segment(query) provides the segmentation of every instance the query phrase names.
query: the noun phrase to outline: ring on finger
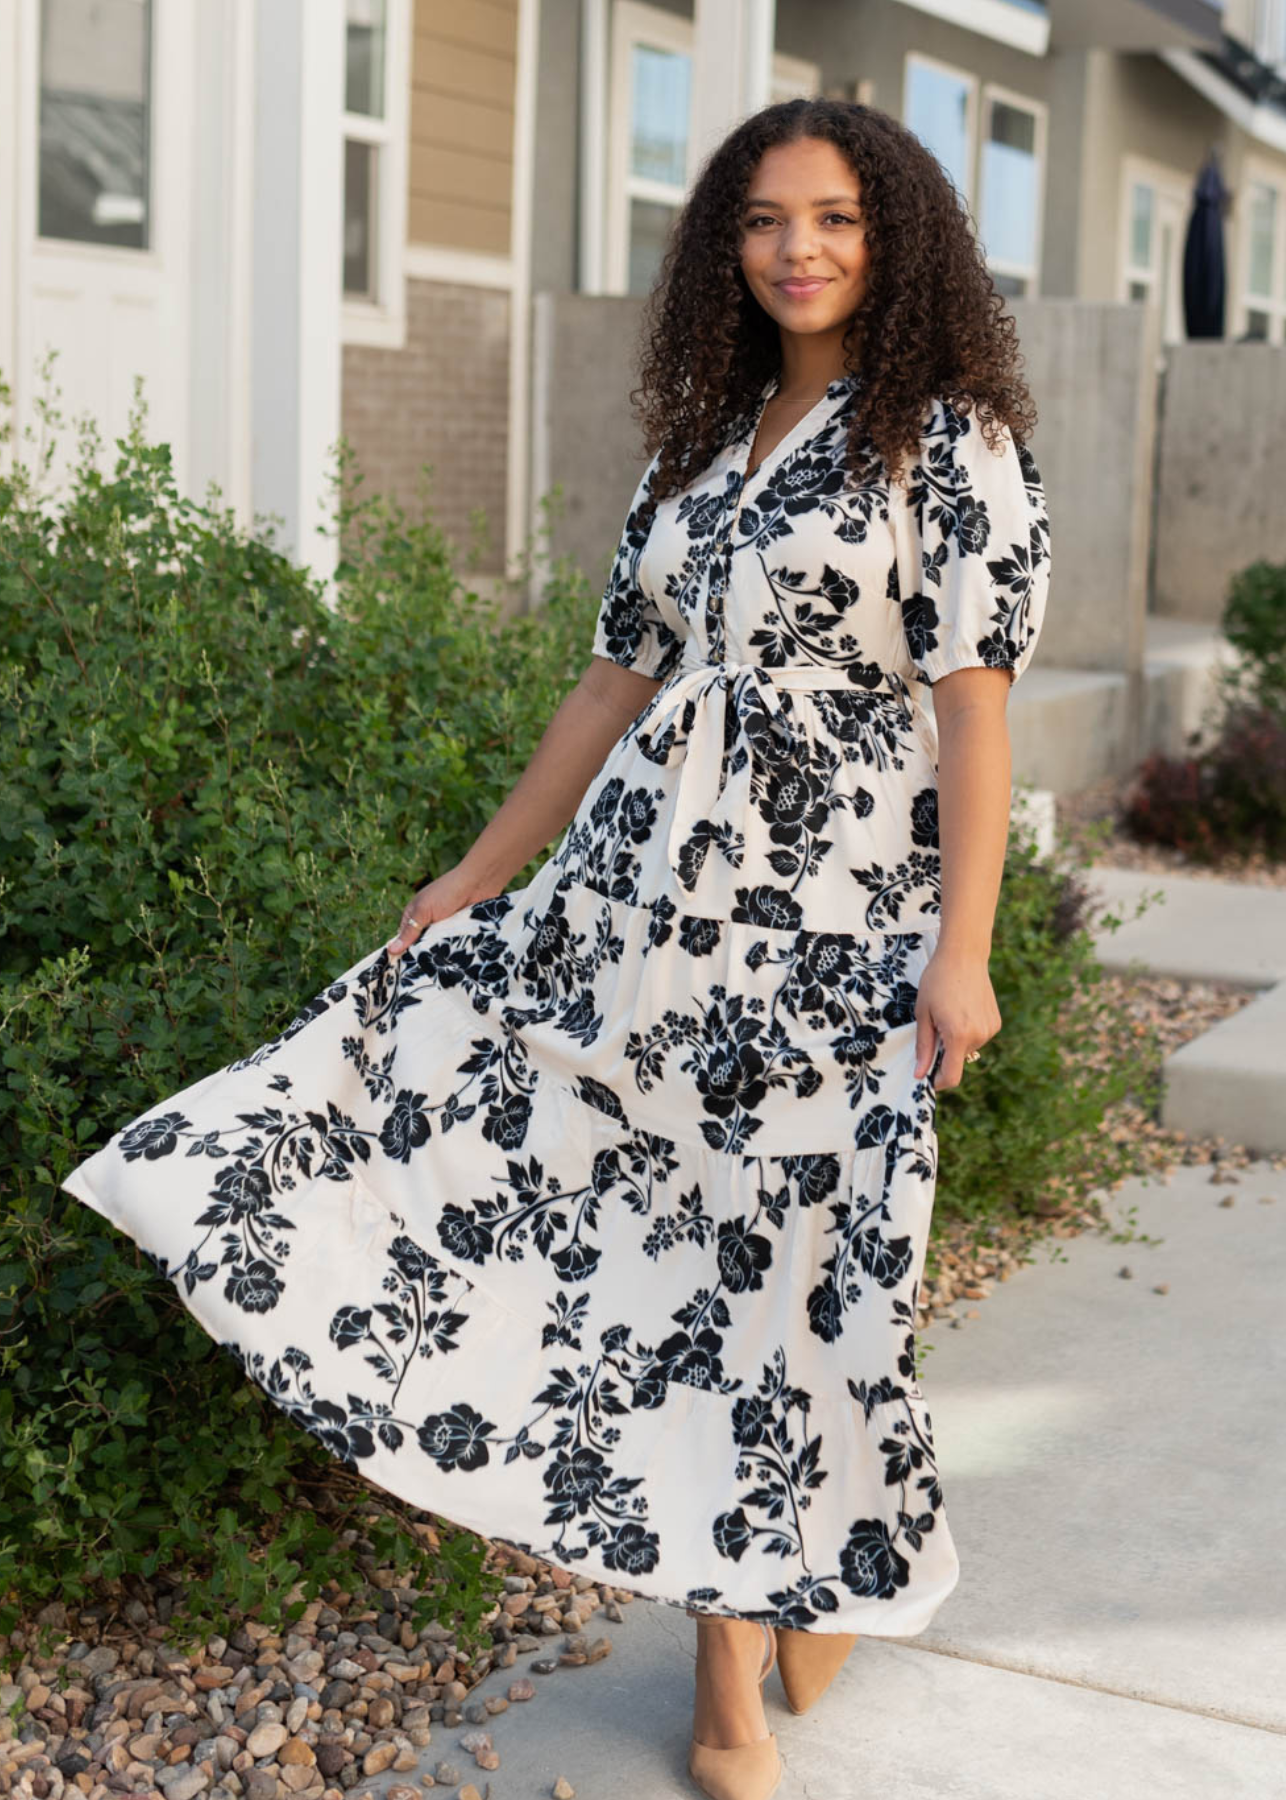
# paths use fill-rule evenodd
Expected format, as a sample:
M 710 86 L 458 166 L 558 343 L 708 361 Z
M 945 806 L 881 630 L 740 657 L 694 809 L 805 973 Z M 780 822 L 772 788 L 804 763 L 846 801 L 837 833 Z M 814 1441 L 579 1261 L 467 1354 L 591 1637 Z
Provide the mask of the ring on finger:
M 965 1052 L 964 1061 L 970 1063 L 980 1060 L 980 1052 L 976 1049 Z

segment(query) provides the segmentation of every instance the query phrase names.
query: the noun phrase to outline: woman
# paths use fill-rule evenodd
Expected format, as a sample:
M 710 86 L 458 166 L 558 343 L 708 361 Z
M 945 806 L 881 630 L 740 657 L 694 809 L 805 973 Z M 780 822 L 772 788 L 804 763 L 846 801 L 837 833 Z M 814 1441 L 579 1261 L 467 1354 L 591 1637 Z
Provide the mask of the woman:
M 1008 823 L 1007 688 L 1033 654 L 1048 582 L 1048 529 L 1013 336 L 954 191 L 927 150 L 885 114 L 836 101 L 775 104 L 741 123 L 708 160 L 676 225 L 652 302 L 643 394 L 653 454 L 631 506 L 597 621 L 591 664 L 556 713 L 525 774 L 463 861 L 417 892 L 391 941 L 332 983 L 278 1039 L 157 1106 L 74 1172 L 65 1185 L 142 1243 L 200 1320 L 288 1412 L 381 1486 L 486 1535 L 688 1611 L 700 1621 L 690 1773 L 715 1800 L 758 1800 L 781 1778 L 760 1685 L 775 1656 L 795 1711 L 821 1692 L 856 1636 L 919 1633 L 959 1578 L 916 1369 L 914 1321 L 935 1188 L 935 1099 L 1001 1025 L 986 966 Z M 559 848 L 525 889 L 505 884 L 567 825 Z

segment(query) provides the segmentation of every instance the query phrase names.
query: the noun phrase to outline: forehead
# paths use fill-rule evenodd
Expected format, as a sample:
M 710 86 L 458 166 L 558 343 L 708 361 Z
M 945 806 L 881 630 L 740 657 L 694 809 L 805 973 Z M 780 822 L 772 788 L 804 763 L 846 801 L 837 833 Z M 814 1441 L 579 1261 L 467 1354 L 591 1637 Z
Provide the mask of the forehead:
M 833 204 L 838 200 L 854 201 L 860 197 L 860 178 L 840 150 L 830 142 L 808 138 L 773 146 L 762 155 L 751 174 L 747 187 L 748 198 L 760 201 L 780 201 L 809 205 Z

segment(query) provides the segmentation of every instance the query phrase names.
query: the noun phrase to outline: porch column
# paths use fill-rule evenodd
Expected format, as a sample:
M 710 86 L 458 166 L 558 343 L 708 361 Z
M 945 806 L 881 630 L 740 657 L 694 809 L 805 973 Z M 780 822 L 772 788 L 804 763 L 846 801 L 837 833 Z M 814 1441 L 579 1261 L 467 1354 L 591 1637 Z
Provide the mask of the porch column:
M 771 97 L 771 77 L 775 30 L 775 0 L 695 0 L 692 99 L 693 167 L 694 171 L 740 119 L 767 104 Z
M 332 447 L 340 431 L 343 174 L 341 132 L 344 95 L 345 13 L 342 0 L 272 0 L 255 8 L 254 177 L 251 324 L 251 493 L 254 510 L 282 515 L 281 546 L 323 575 L 334 566 L 334 542 L 317 536 L 316 527 L 325 518 Z

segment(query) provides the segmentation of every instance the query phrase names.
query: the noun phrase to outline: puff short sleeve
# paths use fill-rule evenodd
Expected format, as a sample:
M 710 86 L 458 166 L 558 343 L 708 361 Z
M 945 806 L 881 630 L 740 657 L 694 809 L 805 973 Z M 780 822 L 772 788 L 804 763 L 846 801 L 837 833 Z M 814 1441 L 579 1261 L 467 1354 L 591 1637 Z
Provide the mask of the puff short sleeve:
M 930 683 L 957 669 L 974 666 L 1007 668 L 1014 681 L 1032 659 L 1045 613 L 1050 567 L 1049 521 L 1041 478 L 1028 448 L 1017 443 L 1006 425 L 998 450 L 989 448 L 976 415 L 957 413 L 945 399 L 934 400 L 906 490 L 895 484 L 898 593 L 907 648 L 918 673 Z
M 591 652 L 654 679 L 666 679 L 682 656 L 682 641 L 663 616 L 642 568 L 654 514 L 649 486 L 659 459 L 659 452 L 649 461 L 631 502 L 600 605 Z

